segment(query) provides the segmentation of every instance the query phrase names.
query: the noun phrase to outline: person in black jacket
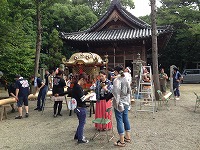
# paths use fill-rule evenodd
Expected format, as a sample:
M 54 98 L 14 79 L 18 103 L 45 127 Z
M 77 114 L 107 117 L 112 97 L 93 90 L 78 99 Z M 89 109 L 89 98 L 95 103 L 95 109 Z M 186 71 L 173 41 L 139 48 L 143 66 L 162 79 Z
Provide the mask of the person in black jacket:
M 42 110 L 44 107 L 45 100 L 48 89 L 48 86 L 46 86 L 40 77 L 39 73 L 38 76 L 36 79 L 37 87 L 37 91 L 39 91 L 39 93 L 37 99 L 37 106 L 34 110 L 42 111 Z M 41 101 L 42 99 L 42 103 Z
M 62 77 L 63 75 L 63 71 L 59 70 L 56 76 L 55 78 L 54 76 L 53 83 L 53 91 L 52 89 L 53 96 L 58 97 L 58 96 L 62 96 L 64 92 L 64 88 L 66 85 L 65 81 Z M 54 116 L 55 118 L 58 114 L 58 116 L 62 116 L 61 112 L 63 99 L 58 98 L 57 101 L 55 98 L 54 105 Z M 57 109 L 58 107 L 58 111 L 57 113 Z
M 74 76 L 74 85 L 72 89 L 72 98 L 76 99 L 77 103 L 77 108 L 75 110 L 76 113 L 79 121 L 79 125 L 78 125 L 76 133 L 74 137 L 75 140 L 78 140 L 78 143 L 88 143 L 89 141 L 85 139 L 85 137 L 83 135 L 84 126 L 86 122 L 86 104 L 85 100 L 91 96 L 93 95 L 87 94 L 89 95 L 84 95 L 84 91 L 82 87 L 80 86 L 82 86 L 86 83 L 87 79 L 87 75 L 84 73 L 81 73 L 77 79 Z

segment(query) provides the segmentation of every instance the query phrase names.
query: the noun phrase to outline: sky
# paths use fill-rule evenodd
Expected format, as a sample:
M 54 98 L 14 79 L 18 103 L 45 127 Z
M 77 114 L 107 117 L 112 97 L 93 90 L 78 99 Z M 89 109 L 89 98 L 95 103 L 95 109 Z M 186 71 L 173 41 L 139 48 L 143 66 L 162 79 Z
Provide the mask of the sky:
M 135 8 L 136 9 L 130 10 L 129 10 L 133 15 L 137 17 L 142 16 L 149 15 L 151 11 L 150 0 L 134 0 Z M 156 5 L 157 7 L 161 6 L 161 2 L 160 4 L 159 0 L 156 0 Z

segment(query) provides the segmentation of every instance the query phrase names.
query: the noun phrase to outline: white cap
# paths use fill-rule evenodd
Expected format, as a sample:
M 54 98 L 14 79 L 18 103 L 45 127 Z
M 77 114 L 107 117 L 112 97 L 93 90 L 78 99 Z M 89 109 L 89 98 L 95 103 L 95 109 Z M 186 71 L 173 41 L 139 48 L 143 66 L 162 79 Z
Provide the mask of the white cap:
M 126 67 L 126 69 L 127 69 L 130 74 L 131 72 L 131 71 L 130 67 Z

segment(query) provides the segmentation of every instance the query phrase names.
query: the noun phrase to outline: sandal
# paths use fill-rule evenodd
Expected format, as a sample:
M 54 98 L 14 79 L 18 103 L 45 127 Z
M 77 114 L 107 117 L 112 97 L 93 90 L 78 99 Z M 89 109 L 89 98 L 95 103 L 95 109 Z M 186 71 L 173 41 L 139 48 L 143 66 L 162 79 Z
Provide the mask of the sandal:
M 126 144 L 121 142 L 120 141 L 119 139 L 118 141 L 114 143 L 115 146 L 124 147 L 125 147 Z
M 131 143 L 131 139 L 129 139 L 125 137 L 124 136 L 124 141 L 128 143 Z

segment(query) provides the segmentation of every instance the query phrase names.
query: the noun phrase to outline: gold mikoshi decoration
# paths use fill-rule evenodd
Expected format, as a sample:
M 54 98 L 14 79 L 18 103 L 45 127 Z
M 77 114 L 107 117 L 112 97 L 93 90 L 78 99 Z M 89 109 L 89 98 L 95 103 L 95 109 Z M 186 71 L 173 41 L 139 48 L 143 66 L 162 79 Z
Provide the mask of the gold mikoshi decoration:
M 78 52 L 80 53 L 76 53 L 71 56 L 69 60 L 66 60 L 66 58 L 63 58 L 62 61 L 66 66 L 81 65 L 92 65 L 101 66 L 106 64 L 107 63 L 109 62 L 107 61 L 102 60 L 102 59 L 98 54 L 89 52 L 90 53 L 86 52 Z

